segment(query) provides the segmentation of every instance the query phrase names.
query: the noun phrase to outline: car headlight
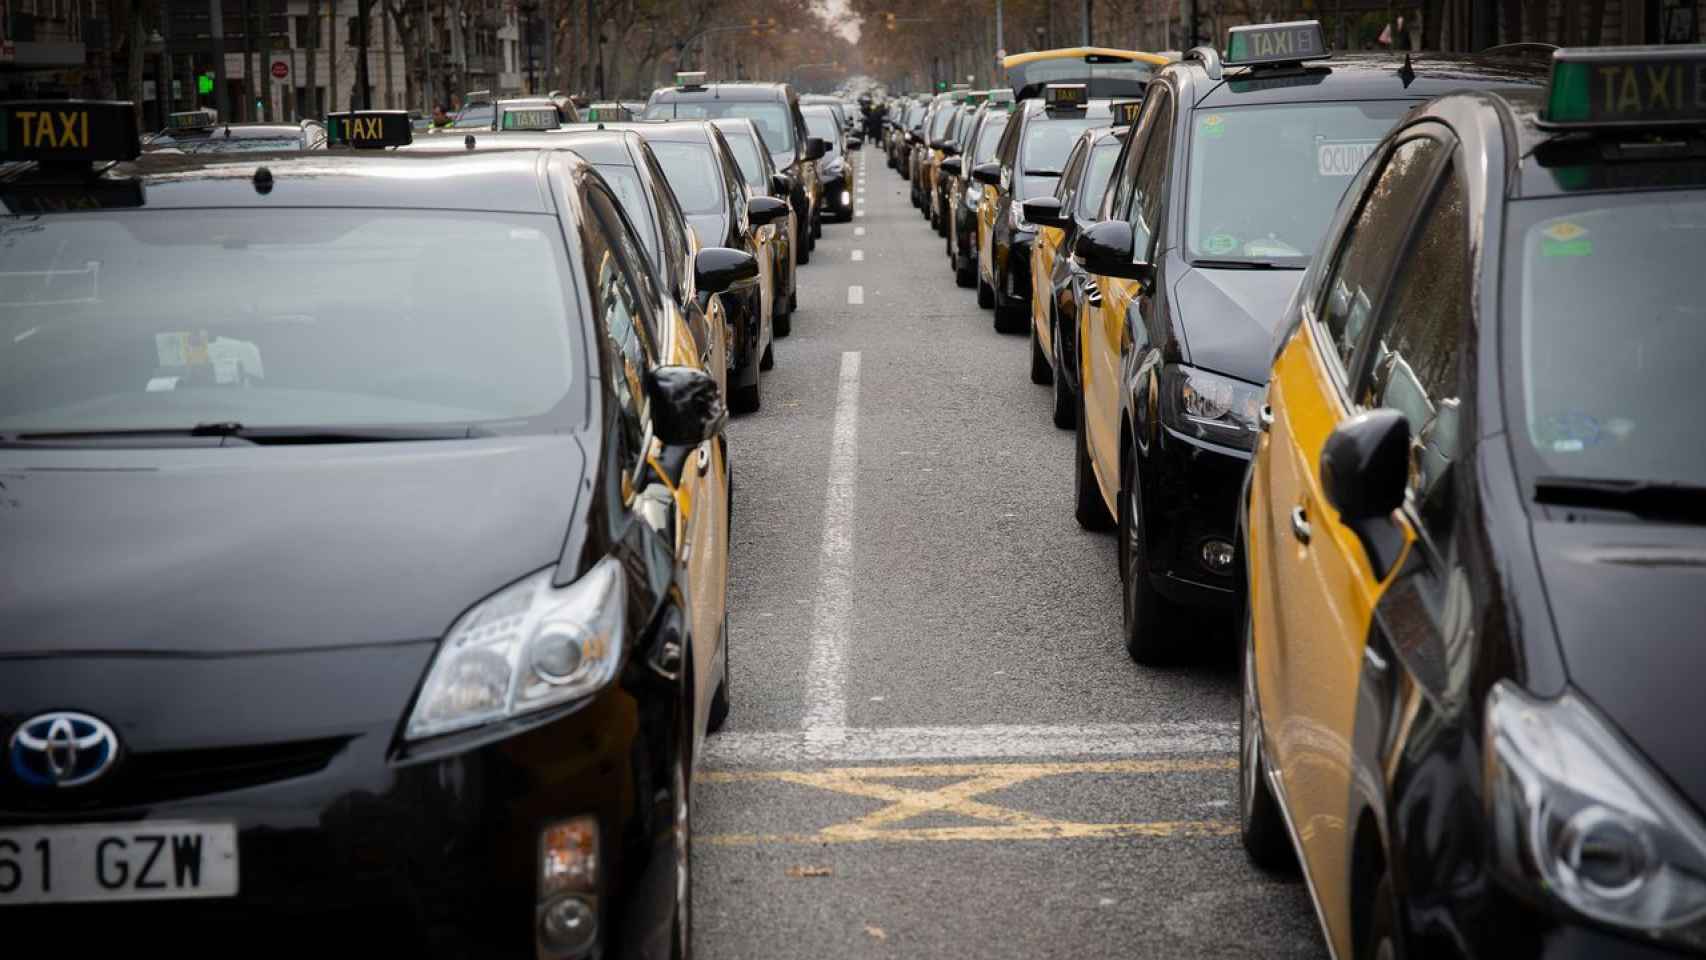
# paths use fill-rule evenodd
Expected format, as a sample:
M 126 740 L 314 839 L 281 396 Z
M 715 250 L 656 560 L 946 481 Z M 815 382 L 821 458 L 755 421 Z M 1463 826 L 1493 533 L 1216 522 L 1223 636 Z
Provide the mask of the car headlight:
M 982 184 L 978 183 L 974 181 L 966 187 L 964 199 L 965 206 L 969 209 L 973 210 L 977 209 L 982 197 Z
M 1264 388 L 1249 383 L 1183 365 L 1170 365 L 1165 368 L 1163 397 L 1165 401 L 1164 418 L 1168 425 L 1181 432 L 1207 441 L 1247 449 L 1253 448 Z
M 1673 789 L 1623 742 L 1622 737 L 1585 702 L 1569 691 L 1553 701 L 1536 699 L 1504 680 L 1488 693 L 1484 727 L 1485 782 L 1494 864 L 1500 875 L 1534 898 L 1557 900 L 1589 919 L 1698 948 L 1706 942 L 1706 828 Z
M 603 688 L 614 676 L 621 657 L 625 595 L 623 572 L 615 558 L 605 557 L 573 583 L 561 588 L 552 585 L 553 567 L 537 572 L 495 593 L 462 615 L 443 638 L 407 726 L 405 738 L 414 740 L 465 729 L 581 699 Z

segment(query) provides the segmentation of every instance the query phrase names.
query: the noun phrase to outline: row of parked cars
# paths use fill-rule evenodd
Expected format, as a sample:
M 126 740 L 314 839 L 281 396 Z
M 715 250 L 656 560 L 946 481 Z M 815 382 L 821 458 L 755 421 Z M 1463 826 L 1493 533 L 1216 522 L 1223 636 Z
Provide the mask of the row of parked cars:
M 688 957 L 691 951 L 692 780 L 702 743 L 730 711 L 727 591 L 735 456 L 724 433 L 730 407 L 749 410 L 792 318 L 813 236 L 847 204 L 831 192 L 851 180 L 845 103 L 805 103 L 784 84 L 709 84 L 690 76 L 651 97 L 646 121 L 572 124 L 534 103 L 496 104 L 492 126 L 420 135 L 403 111 L 344 112 L 313 123 L 313 142 L 195 115 L 145 139 L 132 103 L 45 101 L 0 103 L 0 918 L 17 948 L 223 956 L 265 930 L 265 956 L 309 949 L 472 958 Z
M 1700 238 L 1705 235 L 1706 47 L 1559 49 L 1531 43 L 1469 55 L 1332 53 L 1317 22 L 1234 27 L 1224 44 L 1166 56 L 1091 48 L 1025 55 L 1050 66 L 1042 83 L 1009 57 L 1010 90 L 952 92 L 880 103 L 890 164 L 913 182 L 915 203 L 945 237 L 951 272 L 993 310 L 996 329 L 1028 335 L 1030 379 L 1054 390 L 1054 424 L 1075 431 L 1070 509 L 1086 530 L 1115 530 L 1125 646 L 1138 664 L 1160 665 L 1202 647 L 1236 646 L 1243 676 L 1238 801 L 1243 846 L 1263 867 L 1301 868 L 1334 956 L 1663 956 L 1698 952 L 1706 890 L 1706 762 L 1682 719 L 1692 715 L 1705 610 L 1696 579 L 1706 540 L 1706 437 L 1691 374 L 1706 358 Z

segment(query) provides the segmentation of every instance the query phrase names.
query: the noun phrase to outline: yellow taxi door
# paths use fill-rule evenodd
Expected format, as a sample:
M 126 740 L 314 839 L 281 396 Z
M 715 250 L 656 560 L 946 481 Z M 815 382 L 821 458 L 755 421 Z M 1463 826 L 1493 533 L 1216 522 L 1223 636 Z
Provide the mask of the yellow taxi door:
M 1052 271 L 1065 232 L 1059 228 L 1041 226 L 1033 245 L 1030 270 L 1031 286 L 1032 324 L 1046 357 L 1053 355 L 1052 332 L 1049 321 L 1052 298 Z
M 978 270 L 980 277 L 993 277 L 992 237 L 996 210 L 996 187 L 985 184 L 982 188 L 982 193 L 977 212 Z
M 1271 581 L 1252 584 L 1254 592 L 1267 594 L 1254 604 L 1258 689 L 1270 753 L 1317 897 L 1339 956 L 1351 956 L 1349 866 L 1354 824 L 1348 823 L 1354 767 L 1353 736 L 1362 664 L 1374 606 L 1396 566 L 1376 571 L 1358 535 L 1340 520 L 1322 492 L 1320 454 L 1333 430 L 1360 409 L 1351 400 L 1351 386 L 1360 363 L 1358 350 L 1383 303 L 1401 252 L 1413 208 L 1432 183 L 1445 150 L 1437 140 L 1419 136 L 1402 142 L 1385 158 L 1375 186 L 1342 237 L 1316 303 L 1305 304 L 1303 326 L 1278 357 L 1269 386 L 1269 454 L 1262 489 L 1254 490 L 1251 539 L 1264 541 L 1255 555 L 1273 571 Z

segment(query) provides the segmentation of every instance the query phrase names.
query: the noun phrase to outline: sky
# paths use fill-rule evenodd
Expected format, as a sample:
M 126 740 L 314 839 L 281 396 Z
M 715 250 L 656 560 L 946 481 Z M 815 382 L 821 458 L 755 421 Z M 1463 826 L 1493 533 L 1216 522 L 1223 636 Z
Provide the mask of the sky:
M 860 36 L 860 25 L 852 18 L 846 0 L 819 0 L 818 8 L 822 16 L 831 23 L 839 24 L 838 31 L 850 44 L 856 44 Z

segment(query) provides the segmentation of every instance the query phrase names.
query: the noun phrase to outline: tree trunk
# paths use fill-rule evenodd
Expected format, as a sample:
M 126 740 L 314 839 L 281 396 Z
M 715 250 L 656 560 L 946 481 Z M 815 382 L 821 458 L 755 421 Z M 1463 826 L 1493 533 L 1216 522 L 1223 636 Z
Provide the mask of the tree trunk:
M 328 42 L 327 52 L 329 71 L 329 78 L 327 92 L 327 113 L 338 111 L 338 93 L 339 87 L 338 54 L 339 19 L 338 0 L 328 0 L 327 32 Z
M 381 29 L 383 40 L 382 52 L 383 60 L 383 73 L 386 91 L 383 106 L 387 109 L 395 109 L 395 101 L 392 56 L 392 19 L 389 5 L 381 3 L 380 8 Z
M 144 98 L 143 93 L 144 55 L 147 39 L 147 31 L 144 20 L 143 0 L 128 0 L 128 33 L 127 84 L 139 126 L 143 120 Z
M 325 34 L 320 17 L 320 0 L 308 0 L 308 21 L 313 32 L 311 43 L 307 45 L 305 53 L 305 63 L 306 78 L 302 108 L 304 116 L 317 117 L 323 113 L 318 92 L 318 64 L 317 53 Z
M 1602 41 L 1603 24 L 1605 11 L 1605 0 L 1589 0 L 1587 7 L 1587 20 L 1584 41 L 1585 46 L 1599 46 Z
M 271 24 L 272 0 L 258 0 L 259 7 L 258 26 L 259 45 L 257 63 L 258 98 L 260 102 L 260 118 L 269 121 L 274 119 L 274 108 L 272 94 L 271 59 L 272 43 Z

